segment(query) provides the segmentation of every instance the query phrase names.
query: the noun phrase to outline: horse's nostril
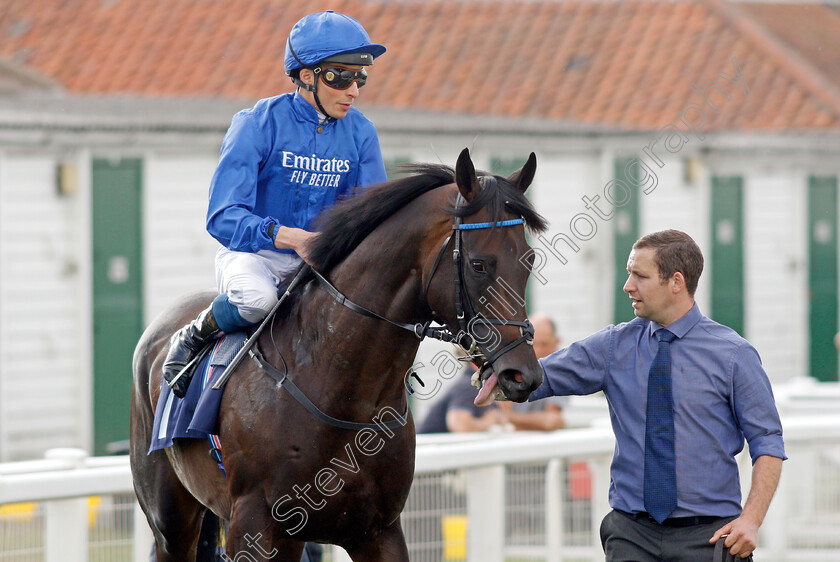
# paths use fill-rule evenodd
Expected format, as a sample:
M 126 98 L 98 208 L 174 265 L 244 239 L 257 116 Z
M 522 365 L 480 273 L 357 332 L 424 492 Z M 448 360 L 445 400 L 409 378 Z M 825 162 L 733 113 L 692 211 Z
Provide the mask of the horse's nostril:
M 521 371 L 513 369 L 505 369 L 500 375 L 500 379 L 502 379 L 506 382 L 510 384 L 516 383 L 517 384 L 522 384 L 524 381 L 524 377 Z
M 505 369 L 500 373 L 498 378 L 500 387 L 502 391 L 507 399 L 516 402 L 522 402 L 527 399 L 531 390 L 533 390 L 532 385 L 525 380 L 528 375 L 527 371 L 524 373 L 517 369 Z

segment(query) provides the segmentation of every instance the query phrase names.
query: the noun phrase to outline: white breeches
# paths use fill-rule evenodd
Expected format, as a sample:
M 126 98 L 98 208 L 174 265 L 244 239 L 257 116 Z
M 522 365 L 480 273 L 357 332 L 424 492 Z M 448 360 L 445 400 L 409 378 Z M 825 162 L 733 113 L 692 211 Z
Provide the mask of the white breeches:
M 264 250 L 257 253 L 238 252 L 222 247 L 217 252 L 215 261 L 217 285 L 219 292 L 228 295 L 229 302 L 235 306 L 242 318 L 249 322 L 256 323 L 262 320 L 271 310 L 278 300 L 278 287 L 281 281 L 297 269 L 302 260 L 298 255 Z

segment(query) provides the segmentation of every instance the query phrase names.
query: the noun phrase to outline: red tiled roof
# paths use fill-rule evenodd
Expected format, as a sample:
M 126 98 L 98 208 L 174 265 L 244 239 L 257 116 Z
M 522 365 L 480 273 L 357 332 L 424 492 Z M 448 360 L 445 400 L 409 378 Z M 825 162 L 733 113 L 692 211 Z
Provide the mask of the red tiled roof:
M 739 6 L 742 11 L 773 33 L 785 46 L 798 52 L 820 70 L 824 76 L 840 78 L 840 5 L 800 4 L 756 4 L 746 3 Z
M 165 2 L 127 0 L 4 0 L 0 8 L 0 56 L 27 66 L 56 81 L 72 93 L 195 97 L 259 98 L 293 89 L 283 71 L 283 51 L 287 31 L 304 14 L 329 8 L 352 15 L 364 24 L 374 41 L 386 44 L 390 50 L 376 64 L 360 101 L 367 105 L 515 117 L 532 117 L 655 130 L 673 121 L 687 103 L 700 101 L 689 86 L 717 80 L 731 95 L 731 100 L 720 99 L 720 112 L 710 114 L 705 130 L 820 130 L 840 128 L 840 17 L 835 9 L 818 4 L 729 4 L 719 0 L 686 1 L 354 0 L 169 0 Z M 732 59 L 736 59 L 751 89 L 747 97 L 738 86 L 716 77 L 721 71 L 734 76 Z

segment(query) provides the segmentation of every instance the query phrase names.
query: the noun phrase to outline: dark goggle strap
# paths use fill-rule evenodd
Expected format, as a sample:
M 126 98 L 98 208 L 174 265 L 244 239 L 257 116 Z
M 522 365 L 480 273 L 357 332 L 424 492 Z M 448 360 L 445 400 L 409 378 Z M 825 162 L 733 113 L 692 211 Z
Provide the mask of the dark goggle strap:
M 374 57 L 371 53 L 362 52 L 358 53 L 349 53 L 334 55 L 329 57 L 320 62 L 323 64 L 330 63 L 353 65 L 369 66 L 373 64 Z
M 373 63 L 373 55 L 369 53 L 356 53 L 336 55 L 328 58 L 314 66 L 305 65 L 296 54 L 289 36 L 287 43 L 290 52 L 302 68 L 310 68 L 316 75 L 316 85 L 318 75 L 322 75 L 326 83 L 331 87 L 341 90 L 349 88 L 355 80 L 360 88 L 365 85 L 367 76 L 366 70 L 352 71 L 344 69 L 331 68 L 325 69 L 322 74 L 322 66 L 328 63 L 342 64 L 369 65 Z M 296 85 L 317 94 L 317 86 L 305 84 L 301 79 L 292 77 L 293 81 Z

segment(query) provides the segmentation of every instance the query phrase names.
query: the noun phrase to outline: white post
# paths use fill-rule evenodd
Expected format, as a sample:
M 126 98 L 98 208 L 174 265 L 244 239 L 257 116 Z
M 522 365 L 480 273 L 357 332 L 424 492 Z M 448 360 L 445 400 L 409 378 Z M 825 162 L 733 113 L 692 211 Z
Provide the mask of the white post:
M 87 497 L 60 500 L 45 501 L 46 533 L 45 549 L 46 553 L 46 562 L 63 562 L 69 560 L 81 562 L 87 562 L 88 558 Z M 66 460 L 70 469 L 83 467 L 88 453 L 80 449 L 61 448 L 48 450 L 44 456 L 48 459 L 57 459 Z
M 468 517 L 467 538 L 467 562 L 504 562 L 505 528 L 505 467 L 501 465 L 466 470 L 468 483 L 467 512 Z
M 589 463 L 593 474 L 592 485 L 591 528 L 592 528 L 592 561 L 603 561 L 605 558 L 601 544 L 600 533 L 600 524 L 603 519 L 611 509 L 609 502 L 610 468 L 611 457 L 599 457 L 594 459 Z
M 804 493 L 800 485 L 813 485 L 815 478 L 813 472 L 806 477 L 802 472 L 796 470 L 797 463 L 801 463 L 799 467 L 814 467 L 817 459 L 809 458 L 809 451 L 786 445 L 786 452 L 794 461 L 787 461 L 785 468 L 782 472 L 778 487 L 759 531 L 759 538 L 756 555 L 768 562 L 778 562 L 794 559 L 789 549 L 789 521 L 795 518 L 797 513 L 792 510 L 795 503 L 797 511 L 804 507 L 804 513 L 814 513 L 814 506 L 808 502 L 814 498 L 813 494 Z M 752 466 L 750 456 L 746 455 L 745 461 L 740 464 L 746 473 L 751 476 Z M 746 500 L 750 486 L 744 486 L 742 502 Z M 794 493 L 796 500 L 791 501 Z M 789 468 L 795 468 L 792 472 Z M 742 483 L 744 477 L 742 472 Z
M 545 476 L 546 482 L 545 487 L 546 491 L 545 508 L 545 531 L 547 551 L 546 562 L 562 562 L 562 557 L 564 530 L 563 512 L 566 486 L 563 477 L 563 469 L 566 465 L 566 461 L 559 459 L 553 459 L 548 462 Z
M 135 502 L 133 516 L 133 562 L 148 562 L 154 540 L 153 534 L 148 524 L 146 517 L 139 504 Z

